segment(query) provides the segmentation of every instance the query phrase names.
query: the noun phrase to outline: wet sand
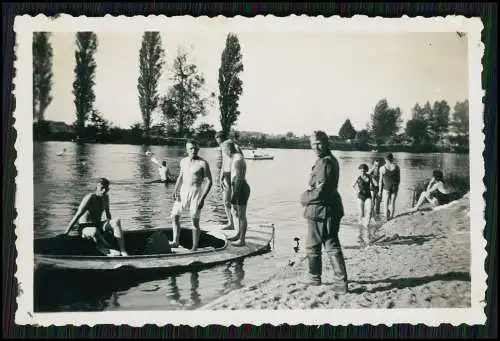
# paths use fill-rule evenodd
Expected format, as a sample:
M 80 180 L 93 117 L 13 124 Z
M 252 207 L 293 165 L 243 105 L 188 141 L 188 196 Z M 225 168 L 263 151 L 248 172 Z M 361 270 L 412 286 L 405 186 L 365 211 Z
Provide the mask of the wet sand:
M 282 270 L 266 280 L 232 292 L 206 305 L 199 309 L 302 309 L 325 308 L 424 308 L 428 307 L 451 308 L 469 307 L 471 302 L 470 291 L 470 208 L 468 194 L 459 200 L 435 210 L 429 209 L 411 214 L 402 213 L 381 226 L 378 231 L 372 231 L 372 244 L 365 248 L 348 248 L 344 249 L 349 280 L 349 292 L 345 294 L 336 294 L 331 285 L 331 266 L 323 259 L 323 286 L 311 286 L 301 283 L 307 271 L 307 263 L 304 253 L 299 253 L 292 266 L 284 264 Z

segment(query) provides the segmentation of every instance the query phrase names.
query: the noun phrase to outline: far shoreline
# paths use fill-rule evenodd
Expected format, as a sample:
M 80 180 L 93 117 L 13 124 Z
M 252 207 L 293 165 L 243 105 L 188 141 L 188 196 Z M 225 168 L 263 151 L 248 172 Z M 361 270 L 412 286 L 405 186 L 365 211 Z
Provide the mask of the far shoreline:
M 442 149 L 437 147 L 431 148 L 420 148 L 403 145 L 379 146 L 375 151 L 368 148 L 358 148 L 354 145 L 334 145 L 329 148 L 333 151 L 370 152 L 376 154 L 391 152 L 396 153 L 425 154 L 469 154 L 469 148 L 457 147 L 451 150 Z M 183 146 L 183 143 L 177 142 L 168 142 L 146 141 L 150 143 L 143 141 L 81 141 L 77 142 L 72 139 L 33 139 L 33 142 L 67 142 L 77 144 L 91 144 L 116 145 L 147 146 L 145 147 L 156 146 L 165 146 L 169 147 L 176 146 Z M 254 144 L 256 149 L 277 149 L 300 150 L 309 150 L 310 146 L 305 146 L 269 145 Z M 216 143 L 207 143 L 206 141 L 202 141 L 199 145 L 203 148 L 217 148 Z M 243 146 L 247 143 L 239 143 Z

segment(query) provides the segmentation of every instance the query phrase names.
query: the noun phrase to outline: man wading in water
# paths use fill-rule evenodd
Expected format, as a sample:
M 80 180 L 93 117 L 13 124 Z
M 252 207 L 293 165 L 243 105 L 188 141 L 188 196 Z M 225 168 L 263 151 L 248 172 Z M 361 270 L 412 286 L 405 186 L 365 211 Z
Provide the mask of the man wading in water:
M 109 256 L 121 255 L 122 256 L 128 256 L 124 246 L 123 233 L 121 227 L 121 223 L 119 219 L 112 219 L 109 206 L 109 198 L 108 194 L 110 181 L 105 178 L 99 178 L 97 184 L 96 189 L 94 193 L 89 193 L 83 198 L 77 211 L 63 234 L 67 235 L 73 227 L 76 222 L 80 219 L 78 226 L 79 233 L 83 239 L 92 239 L 96 244 L 100 251 Z M 107 220 L 101 221 L 102 213 L 105 212 Z
M 186 148 L 188 156 L 182 159 L 180 163 L 180 173 L 177 179 L 174 190 L 174 203 L 172 211 L 173 225 L 173 241 L 171 245 L 174 248 L 179 246 L 180 230 L 180 226 L 179 217 L 183 210 L 188 208 L 192 221 L 192 230 L 193 242 L 192 251 L 196 251 L 198 246 L 200 231 L 200 227 L 199 223 L 201 210 L 204 206 L 204 202 L 212 186 L 212 177 L 208 162 L 197 155 L 199 150 L 197 143 L 193 140 L 188 140 L 186 144 Z M 208 182 L 204 190 L 202 186 L 204 181 Z M 177 195 L 180 187 L 180 195 Z
M 336 280 L 334 288 L 340 292 L 346 293 L 348 288 L 345 262 L 338 235 L 341 220 L 344 214 L 342 201 L 337 189 L 339 178 L 339 165 L 337 160 L 331 153 L 328 147 L 328 136 L 322 131 L 315 131 L 311 137 L 311 146 L 318 158 L 311 171 L 309 182 L 309 187 L 301 196 L 301 204 L 305 207 L 304 212 L 308 227 L 306 244 L 309 266 L 309 273 L 308 284 L 321 285 L 322 265 L 322 245 L 324 245 L 327 257 L 333 268 Z

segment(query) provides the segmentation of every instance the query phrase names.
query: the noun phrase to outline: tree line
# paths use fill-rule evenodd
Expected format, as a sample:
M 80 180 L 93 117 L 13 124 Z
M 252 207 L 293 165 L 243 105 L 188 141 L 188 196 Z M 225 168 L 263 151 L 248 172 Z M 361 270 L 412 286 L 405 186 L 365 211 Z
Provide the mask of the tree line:
M 386 99 L 382 99 L 375 106 L 373 111 L 370 115 L 370 121 L 365 129 L 356 131 L 349 119 L 345 121 L 338 132 L 338 136 L 341 141 L 355 142 L 361 148 L 371 145 L 375 147 L 395 145 L 403 145 L 410 146 L 414 149 L 427 149 L 438 146 L 449 146 L 468 147 L 469 121 L 469 109 L 468 100 L 456 103 L 452 110 L 449 104 L 444 100 L 436 101 L 432 104 L 428 101 L 422 106 L 417 102 L 412 109 L 412 118 L 406 122 L 406 126 L 403 128 L 402 112 L 399 107 L 391 108 Z
M 138 99 L 142 121 L 131 126 L 129 131 L 140 135 L 143 141 L 160 137 L 186 138 L 197 134 L 202 137 L 213 136 L 215 132 L 213 126 L 203 123 L 194 128 L 194 123 L 198 118 L 206 116 L 208 107 L 215 105 L 216 95 L 213 91 L 207 95 L 204 75 L 190 59 L 189 54 L 179 47 L 170 69 L 166 69 L 166 52 L 162 45 L 160 32 L 144 32 L 139 51 L 139 75 L 137 81 Z M 74 35 L 76 44 L 73 91 L 76 118 L 74 124 L 77 139 L 88 138 L 96 139 L 105 135 L 109 137 L 112 131 L 121 130 L 113 127 L 111 122 L 105 119 L 103 114 L 95 107 L 95 94 L 94 89 L 97 66 L 95 55 L 98 49 L 98 36 L 93 32 L 78 32 Z M 219 106 L 219 119 L 223 132 L 228 135 L 240 115 L 238 102 L 243 90 L 240 74 L 243 70 L 241 48 L 237 35 L 230 32 L 226 38 L 225 48 L 222 53 L 218 76 L 219 94 L 217 98 Z M 52 72 L 53 52 L 50 40 L 50 32 L 35 32 L 33 36 L 33 114 L 35 125 L 39 127 L 43 126 L 45 112 L 52 100 Z M 160 93 L 160 79 L 166 72 L 172 84 L 165 93 Z M 160 124 L 152 126 L 154 114 L 160 115 Z

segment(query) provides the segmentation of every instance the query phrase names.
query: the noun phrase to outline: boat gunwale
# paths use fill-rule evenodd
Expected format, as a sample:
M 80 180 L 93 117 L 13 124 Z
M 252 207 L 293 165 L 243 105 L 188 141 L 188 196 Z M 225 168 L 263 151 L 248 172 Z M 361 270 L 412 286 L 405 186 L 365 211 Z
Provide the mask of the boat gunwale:
M 175 258 L 199 255 L 209 254 L 226 250 L 230 245 L 226 236 L 222 233 L 218 231 L 202 230 L 207 234 L 219 239 L 224 240 L 224 245 L 219 248 L 213 248 L 209 250 L 202 250 L 174 253 L 143 255 L 115 256 L 74 255 L 49 255 L 41 253 L 34 253 L 34 258 L 39 261 L 48 260 L 46 261 L 61 259 L 59 260 L 78 261 L 126 261 L 158 258 L 159 259 L 163 259 L 175 257 Z M 259 226 L 264 227 L 272 231 L 263 233 L 271 235 L 265 242 L 257 244 L 259 247 L 256 251 L 266 247 L 270 244 L 274 236 L 274 226 Z M 126 230 L 124 234 L 143 232 L 145 230 Z M 153 228 L 146 231 L 163 231 L 171 228 Z M 39 239 L 51 239 L 55 237 L 47 237 Z M 253 230 L 251 231 L 259 232 L 263 232 L 258 230 Z

